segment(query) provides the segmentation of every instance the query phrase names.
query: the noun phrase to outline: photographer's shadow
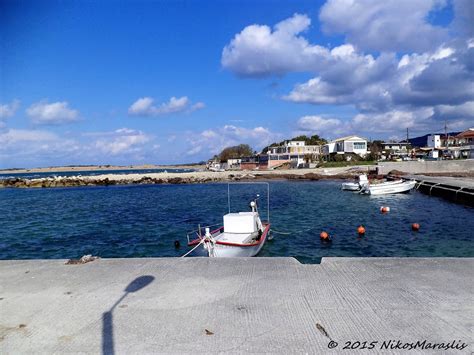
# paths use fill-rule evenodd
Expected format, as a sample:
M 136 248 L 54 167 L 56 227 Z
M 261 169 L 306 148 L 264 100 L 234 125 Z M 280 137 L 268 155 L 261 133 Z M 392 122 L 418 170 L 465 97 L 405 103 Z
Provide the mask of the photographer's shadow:
M 145 275 L 139 277 L 134 280 L 125 288 L 124 293 L 107 312 L 103 313 L 102 320 L 103 325 L 102 334 L 102 354 L 114 354 L 113 323 L 113 311 L 128 294 L 136 292 L 145 287 L 149 285 L 154 279 L 154 277 L 149 275 Z

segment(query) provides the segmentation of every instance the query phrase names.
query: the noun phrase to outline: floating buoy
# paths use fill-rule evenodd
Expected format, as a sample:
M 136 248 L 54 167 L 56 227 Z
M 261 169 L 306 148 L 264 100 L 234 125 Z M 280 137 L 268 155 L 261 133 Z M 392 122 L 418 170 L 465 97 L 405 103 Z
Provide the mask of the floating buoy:
M 384 214 L 390 212 L 390 207 L 386 206 L 382 206 L 381 208 L 380 206 L 380 212 Z
M 411 227 L 413 231 L 419 231 L 420 227 L 420 224 L 416 223 L 413 223 Z
M 331 238 L 327 232 L 323 231 L 320 234 L 320 239 L 323 241 L 331 241 Z
M 364 226 L 362 225 L 360 225 L 357 229 L 358 234 L 361 236 L 363 236 L 364 235 L 366 231 Z
M 180 248 L 180 244 L 179 240 L 175 240 L 174 243 L 175 248 L 178 248 L 176 249 Z

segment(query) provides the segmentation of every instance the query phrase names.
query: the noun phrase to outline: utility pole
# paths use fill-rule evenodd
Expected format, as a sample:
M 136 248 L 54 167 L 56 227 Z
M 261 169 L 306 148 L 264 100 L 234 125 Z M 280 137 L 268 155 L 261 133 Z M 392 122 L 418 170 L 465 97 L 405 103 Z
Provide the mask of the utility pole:
M 409 143 L 409 130 L 407 126 L 407 128 L 406 131 L 407 129 L 406 136 L 406 142 Z
M 447 121 L 445 121 L 445 127 L 444 125 L 445 133 L 446 146 L 447 148 L 449 144 L 449 140 L 447 134 Z

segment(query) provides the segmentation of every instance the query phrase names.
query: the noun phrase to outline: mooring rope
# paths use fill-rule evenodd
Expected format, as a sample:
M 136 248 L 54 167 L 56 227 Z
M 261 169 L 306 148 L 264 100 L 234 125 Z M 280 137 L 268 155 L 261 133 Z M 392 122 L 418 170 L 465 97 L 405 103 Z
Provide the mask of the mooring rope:
M 180 257 L 184 257 L 183 258 L 187 256 L 200 246 L 206 239 L 207 238 L 202 238 L 200 242 L 198 244 L 185 254 Z
M 313 229 L 313 227 L 308 228 L 303 230 L 301 230 L 290 232 L 285 232 L 276 230 L 272 228 L 271 227 L 271 232 L 278 234 L 285 235 L 289 235 L 294 234 L 301 233 L 309 231 Z

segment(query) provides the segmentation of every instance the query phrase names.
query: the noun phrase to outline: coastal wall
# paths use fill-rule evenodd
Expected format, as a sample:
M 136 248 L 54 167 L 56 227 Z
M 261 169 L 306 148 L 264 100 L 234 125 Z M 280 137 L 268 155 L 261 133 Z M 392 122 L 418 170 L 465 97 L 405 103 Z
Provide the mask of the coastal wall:
M 465 172 L 474 171 L 474 162 L 473 158 L 468 160 L 453 160 L 431 161 L 415 161 L 393 162 L 382 162 L 378 164 L 378 174 L 383 175 L 387 174 L 393 170 L 401 171 L 406 173 L 413 174 L 440 173 L 446 173 Z

